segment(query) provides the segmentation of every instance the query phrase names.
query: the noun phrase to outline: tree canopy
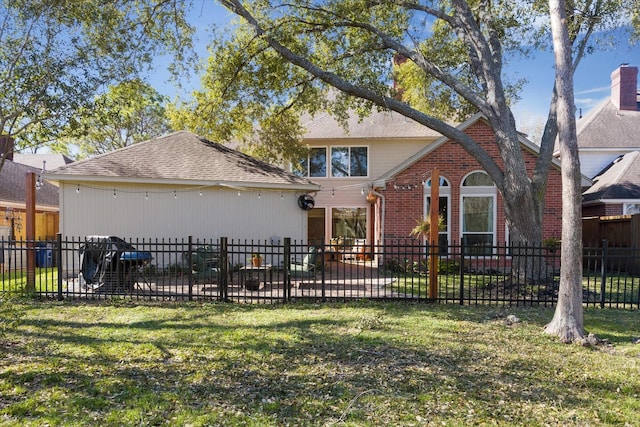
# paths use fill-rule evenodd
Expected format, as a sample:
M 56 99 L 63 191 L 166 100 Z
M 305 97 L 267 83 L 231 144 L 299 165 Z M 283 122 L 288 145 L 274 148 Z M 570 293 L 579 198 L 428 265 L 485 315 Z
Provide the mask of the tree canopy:
M 164 106 L 167 100 L 148 84 L 137 79 L 110 86 L 106 92 L 97 96 L 92 104 L 81 108 L 67 128 L 67 135 L 53 143 L 51 147 L 55 151 L 62 152 L 69 155 L 73 149 L 77 148 L 78 152 L 76 158 L 82 158 L 97 154 L 101 154 L 152 138 L 167 132 L 169 128 Z
M 94 95 L 105 88 L 107 84 L 133 79 L 149 67 L 154 56 L 161 53 L 172 53 L 179 65 L 190 53 L 192 29 L 185 20 L 184 11 L 188 4 L 181 0 L 118 0 L 106 2 L 98 0 L 2 0 L 0 4 L 0 132 L 16 139 L 16 149 L 41 146 L 54 139 L 76 113 L 93 100 Z M 5 157 L 0 158 L 0 169 Z
M 504 197 L 511 236 L 517 241 L 540 241 L 544 192 L 557 130 L 555 99 L 552 103 L 542 139 L 539 160 L 530 174 L 523 160 L 514 118 L 510 106 L 521 82 L 512 82 L 505 76 L 504 63 L 543 45 L 551 46 L 548 28 L 548 7 L 544 1 L 534 0 L 507 4 L 457 0 L 449 2 L 335 0 L 328 2 L 242 2 L 238 0 L 221 0 L 222 4 L 241 18 L 232 35 L 214 40 L 201 91 L 195 92 L 192 102 L 170 112 L 174 128 L 187 128 L 216 140 L 244 141 L 253 154 L 260 154 L 268 160 L 277 158 L 294 159 L 302 154 L 300 116 L 328 112 L 342 122 L 354 111 L 364 117 L 373 108 L 395 111 L 441 133 L 458 143 L 480 162 Z M 572 2 L 567 20 L 575 70 L 580 58 L 592 49 L 591 34 L 615 28 L 628 10 L 629 4 L 618 1 L 586 0 Z M 501 153 L 499 161 L 488 154 L 481 146 L 455 127 L 454 119 L 463 118 L 473 112 L 481 112 L 488 120 L 496 135 L 496 145 Z M 534 224 L 527 231 L 522 224 Z
M 301 133 L 300 118 L 303 114 L 331 113 L 343 124 L 354 111 L 362 117 L 374 108 L 394 111 L 440 133 L 457 143 L 476 159 L 491 178 L 502 196 L 511 239 L 516 243 L 541 243 L 546 183 L 558 130 L 558 97 L 573 93 L 565 87 L 555 87 L 540 147 L 540 154 L 532 172 L 525 164 L 514 117 L 509 105 L 517 94 L 518 82 L 510 82 L 504 72 L 504 62 L 545 46 L 555 48 L 557 58 L 568 54 L 569 61 L 559 61 L 563 72 L 573 73 L 581 58 L 591 50 L 593 33 L 617 27 L 639 1 L 582 0 L 561 2 L 535 0 L 518 2 L 488 2 L 479 0 L 423 1 L 364 1 L 360 0 L 244 2 L 240 0 L 219 0 L 223 5 L 242 19 L 231 36 L 214 42 L 202 90 L 195 93 L 193 103 L 171 113 L 176 127 L 187 127 L 214 139 L 247 141 L 250 149 L 267 151 L 269 157 L 295 158 L 302 144 L 291 144 L 292 148 L 262 143 L 260 139 L 276 130 L 284 142 L 299 142 Z M 455 127 L 454 121 L 476 112 L 482 113 L 493 130 L 500 159 L 493 158 L 481 145 Z M 552 332 L 569 340 L 583 335 L 581 310 L 572 299 L 560 316 L 566 321 Z M 571 221 L 563 224 L 563 238 L 568 237 L 566 260 L 580 256 L 578 219 L 572 216 Z M 575 147 L 575 122 L 567 121 L 566 112 L 573 107 L 564 99 L 560 102 L 564 145 Z M 561 272 L 560 293 L 578 294 L 580 278 L 568 278 Z M 571 187 L 579 186 L 579 166 L 571 161 Z M 562 44 L 551 44 L 550 22 L 555 24 L 554 33 L 563 34 Z

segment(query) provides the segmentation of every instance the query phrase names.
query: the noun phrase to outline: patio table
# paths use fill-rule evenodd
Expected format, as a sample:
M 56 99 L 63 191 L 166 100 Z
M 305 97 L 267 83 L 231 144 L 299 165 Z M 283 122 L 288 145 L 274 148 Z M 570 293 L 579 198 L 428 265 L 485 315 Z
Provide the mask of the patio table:
M 273 283 L 273 272 L 271 264 L 264 264 L 259 266 L 249 265 L 244 266 L 239 269 L 240 275 L 240 284 L 248 290 L 255 291 L 261 288 L 261 283 L 266 286 L 267 280 L 267 272 L 269 275 L 269 283 Z M 261 281 L 261 276 L 263 280 Z

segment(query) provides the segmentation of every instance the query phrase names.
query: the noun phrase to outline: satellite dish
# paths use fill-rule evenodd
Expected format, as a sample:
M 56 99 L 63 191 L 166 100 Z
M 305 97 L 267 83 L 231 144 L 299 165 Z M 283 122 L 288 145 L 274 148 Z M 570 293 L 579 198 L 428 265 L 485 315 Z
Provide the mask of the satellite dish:
M 301 209 L 307 211 L 313 209 L 315 202 L 314 198 L 310 195 L 307 194 L 299 196 L 298 200 L 298 204 Z

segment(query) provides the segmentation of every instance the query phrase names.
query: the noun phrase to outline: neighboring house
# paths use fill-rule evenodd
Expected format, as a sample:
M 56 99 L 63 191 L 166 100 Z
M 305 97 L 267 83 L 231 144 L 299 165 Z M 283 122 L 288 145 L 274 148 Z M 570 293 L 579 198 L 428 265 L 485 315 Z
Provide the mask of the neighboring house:
M 447 227 L 441 233 L 441 242 L 459 242 L 463 240 L 468 244 L 494 244 L 509 242 L 509 232 L 506 226 L 501 196 L 476 160 L 457 144 L 429 129 L 395 113 L 382 112 L 360 121 L 353 119 L 347 133 L 326 115 L 306 124 L 308 131 L 303 142 L 310 147 L 310 157 L 301 163 L 303 174 L 321 185 L 322 189 L 316 196 L 316 205 L 309 215 L 309 240 L 322 239 L 326 242 L 343 237 L 353 239 L 364 239 L 370 244 L 408 238 L 417 221 L 427 216 L 430 196 L 430 178 L 434 167 L 440 171 L 440 210 Z M 561 179 L 558 161 L 554 161 L 548 181 L 543 237 L 559 237 L 561 233 Z M 469 134 L 501 163 L 493 132 L 485 119 L 479 113 L 457 127 Z M 525 159 L 532 169 L 539 147 L 521 136 Z M 465 227 L 465 220 L 475 219 L 475 228 Z
M 624 214 L 640 214 L 640 151 L 633 151 L 619 157 L 594 179 L 594 184 L 583 193 L 583 217 L 602 216 L 608 216 Z
M 637 81 L 638 67 L 622 65 L 611 74 L 611 96 L 583 118 L 579 119 L 577 125 L 579 154 L 582 174 L 591 178 L 594 184 L 583 193 L 583 217 L 631 214 L 640 212 L 640 163 L 637 158 L 640 147 L 640 119 L 639 96 Z
M 28 166 L 14 162 L 11 150 L 0 172 L 0 238 L 22 240 L 26 238 L 25 232 L 26 218 L 25 214 L 26 206 L 26 178 L 28 173 L 40 174 L 41 169 Z M 59 209 L 58 188 L 51 184 L 40 180 L 36 194 L 36 200 L 35 237 L 39 239 L 54 239 L 58 231 L 58 213 Z
M 215 239 L 221 237 L 237 240 L 274 241 L 289 237 L 293 240 L 307 240 L 307 212 L 298 207 L 298 197 L 318 190 L 319 186 L 307 180 L 184 130 L 61 167 L 43 174 L 47 179 L 59 183 L 61 212 L 60 225 L 61 233 L 66 238 L 83 238 L 90 235 L 113 235 L 129 239 L 185 239 Z
M 13 244 L 26 240 L 26 221 L 27 173 L 33 173 L 38 174 L 41 170 L 13 162 L 10 150 L 0 172 L 0 273 L 9 268 L 22 268 L 23 258 L 15 255 L 15 251 L 11 250 Z M 34 230 L 36 239 L 54 239 L 58 231 L 59 216 L 58 199 L 58 188 L 52 184 L 39 180 L 37 189 L 35 193 L 35 219 Z
M 42 154 L 16 153 L 14 155 L 14 162 L 26 165 L 41 170 L 51 170 L 72 163 L 73 160 L 62 154 L 52 154 L 54 153 Z

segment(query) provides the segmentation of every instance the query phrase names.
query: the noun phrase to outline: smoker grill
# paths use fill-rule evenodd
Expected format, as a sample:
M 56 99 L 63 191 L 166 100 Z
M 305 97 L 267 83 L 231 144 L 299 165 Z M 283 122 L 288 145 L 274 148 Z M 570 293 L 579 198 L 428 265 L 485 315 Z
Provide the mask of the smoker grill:
M 86 236 L 84 244 L 80 246 L 81 275 L 87 289 L 92 289 L 96 291 L 129 291 L 133 289 L 140 275 L 140 269 L 151 261 L 153 255 L 147 251 L 139 251 L 132 245 L 119 237 L 111 236 Z

